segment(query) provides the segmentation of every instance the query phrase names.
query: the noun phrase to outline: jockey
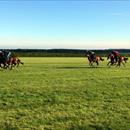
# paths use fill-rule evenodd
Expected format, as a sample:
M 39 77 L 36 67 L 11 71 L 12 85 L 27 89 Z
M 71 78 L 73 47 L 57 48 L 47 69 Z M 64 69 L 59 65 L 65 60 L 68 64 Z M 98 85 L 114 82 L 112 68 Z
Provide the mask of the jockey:
M 0 57 L 3 57 L 3 53 L 4 52 L 0 51 Z
M 115 62 L 117 62 L 118 59 L 120 55 L 121 54 L 117 51 L 113 51 L 110 53 L 114 55 Z
M 95 52 L 89 50 L 88 52 L 87 50 L 87 53 L 93 61 L 94 59 L 95 61 L 96 57 Z
M 3 56 L 6 62 L 7 61 L 8 61 L 11 56 L 11 52 L 9 51 L 7 51 L 3 50 L 2 53 L 3 51 Z

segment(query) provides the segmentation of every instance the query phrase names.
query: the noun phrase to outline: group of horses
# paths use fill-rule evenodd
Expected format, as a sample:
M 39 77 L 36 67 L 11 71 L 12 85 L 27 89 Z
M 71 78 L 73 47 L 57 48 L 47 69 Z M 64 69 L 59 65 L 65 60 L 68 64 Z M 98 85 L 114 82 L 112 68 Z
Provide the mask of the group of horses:
M 123 66 L 125 66 L 125 62 L 126 64 L 128 60 L 128 57 L 120 56 L 118 58 L 116 62 L 115 58 L 113 54 L 109 54 L 107 58 L 107 60 L 109 60 L 107 64 L 107 66 L 111 67 L 112 66 L 120 67 L 122 63 Z M 90 55 L 87 55 L 87 56 L 89 63 L 90 66 L 94 66 L 94 62 L 98 67 L 100 61 L 104 61 L 104 59 L 103 58 L 99 56 L 95 56 L 95 57 L 93 60 Z
M 8 69 L 6 68 L 12 69 L 13 67 L 17 67 L 21 64 L 23 65 L 24 63 L 16 56 L 12 56 L 7 60 L 5 60 L 5 59 L 1 53 L 0 54 L 0 67 L 4 69 Z M 128 58 L 129 57 L 120 56 L 116 59 L 118 60 L 116 60 L 114 55 L 111 53 L 107 56 L 107 60 L 109 60 L 107 64 L 107 66 L 110 66 L 108 67 L 113 66 L 120 67 L 121 65 L 122 63 L 124 67 L 126 62 L 127 64 Z M 92 58 L 91 55 L 87 55 L 87 56 L 89 63 L 90 66 L 94 66 L 95 63 L 98 67 L 100 61 L 104 61 L 104 60 L 103 58 L 99 56 L 95 56 L 95 58 Z
M 0 56 L 0 67 L 4 69 L 8 69 L 6 68 L 12 69 L 14 67 L 18 67 L 21 63 L 23 65 L 24 64 L 19 58 L 15 56 L 11 56 L 8 60 L 4 60 L 6 59 L 1 55 Z

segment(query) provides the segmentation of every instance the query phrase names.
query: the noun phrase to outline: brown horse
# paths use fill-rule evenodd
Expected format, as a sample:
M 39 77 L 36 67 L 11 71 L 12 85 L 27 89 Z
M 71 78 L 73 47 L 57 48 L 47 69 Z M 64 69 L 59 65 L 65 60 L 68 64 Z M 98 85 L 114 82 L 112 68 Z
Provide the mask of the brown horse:
M 117 66 L 115 67 L 120 67 L 121 65 L 122 63 L 124 67 L 126 62 L 127 64 L 128 58 L 126 57 L 120 56 L 118 62 L 117 61 Z
M 122 63 L 125 67 L 125 63 L 127 63 L 128 59 L 127 57 L 119 56 L 117 61 L 117 63 L 113 54 L 109 54 L 107 58 L 107 59 L 111 59 L 110 60 L 107 65 L 112 66 L 116 65 L 117 68 L 119 66 L 120 67 Z
M 10 67 L 10 69 L 11 69 L 16 66 L 18 67 L 21 63 L 23 65 L 25 63 L 21 62 L 21 61 L 18 57 L 14 56 L 12 56 L 12 58 L 11 56 L 7 62 L 8 67 Z
M 95 59 L 93 59 L 88 55 L 87 55 L 90 67 L 91 65 L 92 67 L 95 62 L 98 67 L 100 61 L 104 61 L 104 59 L 102 57 L 98 56 L 95 57 Z

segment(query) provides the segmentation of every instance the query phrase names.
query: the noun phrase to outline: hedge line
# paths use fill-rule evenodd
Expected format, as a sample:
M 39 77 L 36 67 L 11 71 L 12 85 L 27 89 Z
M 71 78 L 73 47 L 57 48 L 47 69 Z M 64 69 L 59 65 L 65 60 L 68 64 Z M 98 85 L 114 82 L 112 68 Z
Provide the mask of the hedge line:
M 47 50 L 41 49 L 11 49 L 13 50 L 8 50 L 12 52 L 12 54 L 20 57 L 84 57 L 85 55 L 86 50 L 77 50 L 71 49 L 73 50 L 69 49 L 51 49 Z M 97 55 L 105 57 L 106 56 L 113 50 L 109 49 L 107 50 L 93 50 Z M 130 49 L 118 49 L 118 51 L 122 54 L 120 55 L 126 56 L 130 56 Z

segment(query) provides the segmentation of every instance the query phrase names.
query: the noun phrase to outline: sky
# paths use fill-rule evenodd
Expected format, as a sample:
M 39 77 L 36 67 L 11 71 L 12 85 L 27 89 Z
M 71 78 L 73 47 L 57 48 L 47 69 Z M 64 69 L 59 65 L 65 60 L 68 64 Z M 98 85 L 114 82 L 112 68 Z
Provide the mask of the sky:
M 114 0 L 116 1 L 107 1 L 103 0 L 99 1 L 71 0 L 42 0 L 38 1 L 32 0 L 23 0 L 25 1 L 20 0 L 16 1 L 17 0 L 8 1 L 0 1 L 0 48 L 17 49 L 17 48 L 45 49 L 56 49 L 54 48 L 60 49 L 64 48 L 65 49 L 104 49 L 121 48 L 126 49 L 130 48 L 130 2 L 128 1 Z

